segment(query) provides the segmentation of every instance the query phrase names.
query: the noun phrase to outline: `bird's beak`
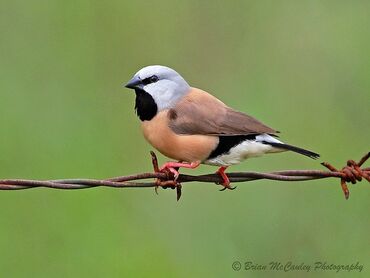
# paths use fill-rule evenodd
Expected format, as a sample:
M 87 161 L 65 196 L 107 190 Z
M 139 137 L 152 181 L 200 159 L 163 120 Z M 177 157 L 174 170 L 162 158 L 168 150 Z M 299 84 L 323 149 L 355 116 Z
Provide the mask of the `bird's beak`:
M 135 76 L 125 85 L 123 85 L 127 88 L 132 89 L 141 89 L 143 88 L 143 84 L 140 78 L 136 76 Z

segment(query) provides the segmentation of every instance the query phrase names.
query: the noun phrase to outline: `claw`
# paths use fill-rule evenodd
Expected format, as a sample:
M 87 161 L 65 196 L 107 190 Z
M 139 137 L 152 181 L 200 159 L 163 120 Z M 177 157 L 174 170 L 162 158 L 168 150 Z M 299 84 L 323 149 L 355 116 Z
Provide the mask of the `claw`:
M 171 167 L 166 167 L 162 169 L 161 167 L 161 171 L 165 171 L 163 170 L 168 169 L 174 176 L 174 181 L 176 181 L 178 179 L 179 175 L 179 173 L 175 168 Z
M 223 180 L 224 181 L 220 184 L 224 186 L 225 187 L 219 190 L 222 191 L 223 191 L 227 189 L 233 190 L 237 187 L 231 187 L 230 185 L 230 181 L 228 177 L 225 173 L 225 171 L 227 168 L 227 166 L 221 166 L 216 172 Z
M 159 186 L 165 189 L 169 187 L 172 189 L 176 189 L 177 197 L 177 201 L 180 199 L 182 186 L 181 185 L 177 180 L 178 179 L 180 174 L 179 173 L 178 169 L 181 167 L 194 169 L 200 165 L 200 161 L 193 162 L 189 163 L 175 162 L 169 162 L 165 163 L 162 167 L 158 168 L 158 161 L 156 156 L 154 152 L 150 152 L 151 154 L 153 167 L 155 172 L 157 173 L 159 172 L 166 173 L 167 177 L 167 180 L 156 179 L 156 183 L 155 190 L 156 194 L 158 194 L 158 188 Z M 173 177 L 169 174 L 172 173 Z
M 226 186 L 223 184 L 220 185 L 224 185 L 224 187 L 218 191 L 225 191 L 226 189 L 233 190 L 234 190 L 238 187 L 234 186 Z
M 169 162 L 165 163 L 162 167 L 159 168 L 159 171 L 162 172 L 168 171 L 172 173 L 174 177 L 174 181 L 176 181 L 178 178 L 180 174 L 178 170 L 180 167 L 193 169 L 198 167 L 200 165 L 200 161 L 196 161 L 198 162 L 185 163 L 179 162 Z
M 170 170 L 171 168 L 175 170 L 174 168 L 180 168 L 180 167 L 184 168 L 188 168 L 192 169 L 196 168 L 200 165 L 200 161 L 196 161 L 196 162 L 187 163 L 179 162 L 168 162 L 163 165 L 160 169 L 160 171 L 162 171 L 167 168 L 168 169 Z M 178 173 L 177 170 L 176 172 Z

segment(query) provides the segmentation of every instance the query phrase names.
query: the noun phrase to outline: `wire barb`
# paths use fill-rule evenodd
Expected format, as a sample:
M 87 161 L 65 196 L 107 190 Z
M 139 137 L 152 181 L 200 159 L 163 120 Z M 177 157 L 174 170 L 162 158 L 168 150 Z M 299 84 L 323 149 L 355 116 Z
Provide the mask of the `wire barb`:
M 158 160 L 154 152 L 151 152 L 152 161 L 154 173 L 142 173 L 99 180 L 95 179 L 71 179 L 49 180 L 0 179 L 0 190 L 18 190 L 43 187 L 58 189 L 81 189 L 99 187 L 128 188 L 154 188 L 157 193 L 158 187 L 176 189 L 177 200 L 180 199 L 182 192 L 182 184 L 190 182 L 202 182 L 219 184 L 223 181 L 217 173 L 196 176 L 192 175 L 180 174 L 176 181 L 173 174 L 165 169 L 161 171 L 158 166 Z M 330 171 L 312 170 L 291 170 L 277 171 L 269 173 L 251 172 L 240 172 L 228 173 L 227 175 L 231 183 L 252 181 L 257 180 L 264 179 L 280 181 L 303 181 L 327 178 L 339 178 L 342 189 L 347 200 L 349 197 L 349 191 L 347 183 L 351 182 L 353 184 L 364 179 L 370 182 L 370 167 L 366 168 L 361 167 L 370 158 L 370 151 L 357 163 L 353 160 L 348 160 L 347 165 L 340 170 L 328 163 L 321 163 Z M 146 179 L 155 179 L 154 182 L 147 182 L 139 181 Z
M 341 182 L 340 180 L 341 187 L 345 197 L 345 199 L 348 199 L 350 193 L 348 187 L 347 182 L 351 182 L 352 184 L 356 184 L 357 181 L 362 181 L 362 177 L 363 178 L 370 182 L 370 177 L 368 171 L 367 172 L 365 168 L 365 171 L 361 169 L 361 167 L 366 161 L 370 156 L 370 152 L 369 152 L 357 163 L 353 160 L 349 160 L 347 161 L 347 165 L 340 170 L 338 170 L 333 166 L 330 164 L 326 162 L 320 163 L 324 166 L 331 171 L 339 173 L 341 176 Z
M 176 187 L 177 198 L 177 202 L 180 198 L 182 193 L 181 191 L 182 187 L 181 184 L 176 181 L 173 173 L 166 168 L 162 171 L 159 169 L 157 156 L 156 155 L 153 151 L 150 151 L 152 162 L 153 168 L 155 173 L 162 173 L 166 175 L 164 180 L 162 177 L 156 178 L 155 182 L 156 186 L 153 188 L 155 188 L 155 192 L 158 196 L 158 187 L 162 187 L 163 189 L 172 188 L 170 189 L 175 189 Z

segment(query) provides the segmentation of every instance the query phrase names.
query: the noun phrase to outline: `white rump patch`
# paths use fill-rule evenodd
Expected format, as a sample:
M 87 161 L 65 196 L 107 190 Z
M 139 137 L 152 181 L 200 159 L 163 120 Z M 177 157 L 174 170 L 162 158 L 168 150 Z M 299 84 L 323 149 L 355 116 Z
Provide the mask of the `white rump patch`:
M 204 162 L 206 164 L 220 166 L 228 166 L 238 164 L 246 159 L 253 157 L 258 157 L 263 155 L 269 153 L 283 152 L 284 150 L 276 148 L 266 144 L 260 142 L 265 141 L 275 143 L 283 143 L 275 138 L 267 134 L 257 135 L 255 140 L 246 140 L 235 146 L 229 150 L 229 152 L 208 160 Z

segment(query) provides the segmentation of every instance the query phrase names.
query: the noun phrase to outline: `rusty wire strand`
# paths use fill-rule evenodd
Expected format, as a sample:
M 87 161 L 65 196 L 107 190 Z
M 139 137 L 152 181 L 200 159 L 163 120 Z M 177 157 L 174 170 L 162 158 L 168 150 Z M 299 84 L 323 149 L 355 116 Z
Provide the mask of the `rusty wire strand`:
M 157 189 L 159 187 L 177 189 L 177 200 L 181 195 L 181 184 L 189 182 L 201 182 L 221 184 L 222 180 L 218 174 L 192 175 L 181 174 L 175 182 L 172 173 L 165 171 L 160 171 L 158 167 L 158 162 L 155 154 L 151 151 L 154 173 L 141 173 L 133 175 L 116 177 L 102 180 L 90 179 L 70 179 L 48 180 L 4 179 L 0 181 L 0 190 L 12 190 L 29 189 L 38 187 L 42 187 L 58 189 L 81 189 L 97 187 L 132 188 L 146 188 L 153 187 Z M 340 170 L 338 170 L 329 163 L 321 163 L 330 171 L 314 170 L 293 170 L 277 171 L 269 173 L 251 172 L 253 171 L 243 172 L 236 172 L 227 174 L 231 182 L 236 183 L 264 179 L 280 181 L 303 181 L 328 178 L 340 178 L 341 182 L 341 186 L 347 200 L 349 196 L 349 191 L 347 185 L 348 182 L 355 183 L 363 178 L 370 182 L 370 167 L 366 168 L 360 168 L 370 156 L 370 151 L 357 163 L 352 160 L 348 160 L 347 165 Z M 155 182 L 146 182 L 138 181 L 145 179 L 155 179 Z

